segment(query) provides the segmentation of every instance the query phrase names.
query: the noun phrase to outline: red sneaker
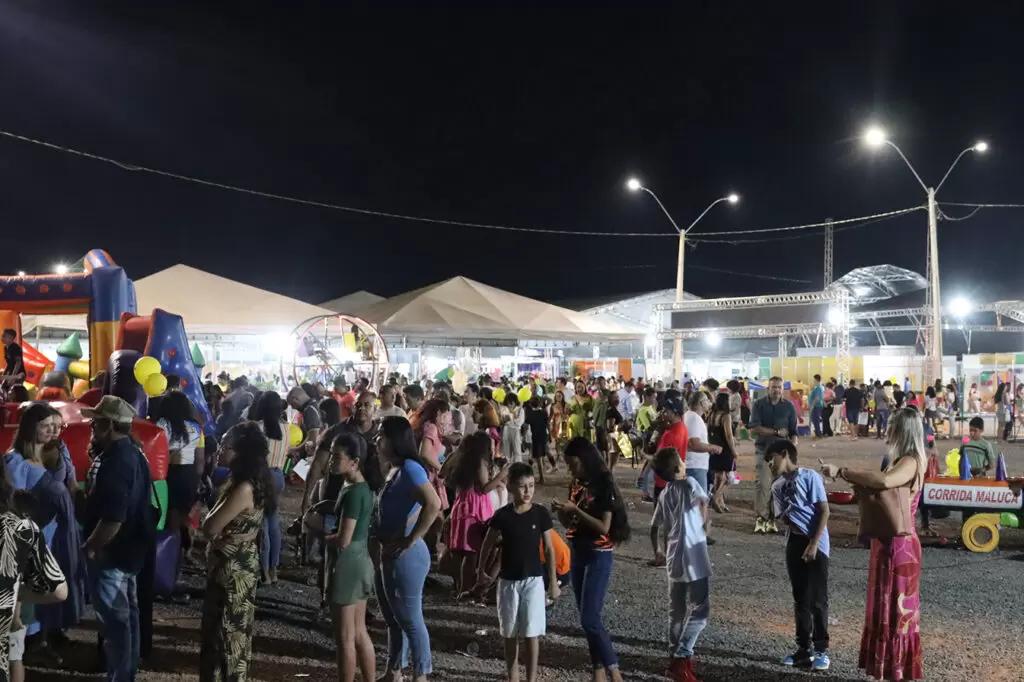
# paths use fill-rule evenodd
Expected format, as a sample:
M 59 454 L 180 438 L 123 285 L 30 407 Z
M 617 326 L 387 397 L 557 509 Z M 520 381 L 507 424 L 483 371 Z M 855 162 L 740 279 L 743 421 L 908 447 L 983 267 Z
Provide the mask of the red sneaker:
M 691 658 L 672 658 L 666 674 L 672 682 L 698 682 L 695 676 Z

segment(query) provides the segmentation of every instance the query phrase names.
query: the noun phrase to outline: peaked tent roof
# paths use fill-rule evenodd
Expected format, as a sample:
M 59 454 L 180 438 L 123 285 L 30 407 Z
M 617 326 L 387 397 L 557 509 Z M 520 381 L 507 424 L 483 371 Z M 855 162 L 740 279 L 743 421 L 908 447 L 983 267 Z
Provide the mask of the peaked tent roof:
M 504 339 L 586 341 L 592 342 L 625 341 L 643 338 L 644 331 L 597 317 L 587 315 L 512 293 L 460 276 L 384 300 L 361 311 L 359 316 L 376 325 L 381 333 L 429 339 Z
M 335 315 L 333 311 L 282 295 L 244 284 L 185 265 L 179 264 L 134 281 L 139 315 L 146 315 L 159 308 L 182 317 L 188 333 L 219 333 L 252 334 L 291 330 L 306 319 L 321 315 Z M 85 316 L 39 316 L 33 320 L 23 319 L 23 329 L 28 330 L 35 327 L 37 323 L 49 328 L 72 329 L 85 329 Z
M 385 300 L 385 297 L 363 290 L 359 290 L 320 304 L 320 307 L 325 308 L 339 313 L 353 315 L 359 315 L 361 311 L 370 306 Z

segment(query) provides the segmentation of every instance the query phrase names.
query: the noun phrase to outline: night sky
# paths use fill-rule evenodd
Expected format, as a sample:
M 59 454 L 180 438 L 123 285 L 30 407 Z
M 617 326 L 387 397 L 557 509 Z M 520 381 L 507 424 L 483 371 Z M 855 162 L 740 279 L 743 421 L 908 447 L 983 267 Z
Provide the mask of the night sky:
M 928 183 L 936 183 L 959 150 L 985 138 L 990 153 L 964 159 L 940 193 L 940 202 L 1024 202 L 1024 91 L 1020 86 L 1020 12 L 1008 3 L 905 2 L 812 4 L 735 2 L 615 3 L 166 3 L 0 0 L 0 128 L 123 161 L 264 191 L 387 212 L 533 228 L 627 232 L 673 232 L 652 199 L 624 192 L 623 181 L 634 172 L 659 195 L 679 223 L 688 224 L 711 200 L 735 189 L 743 198 L 739 207 L 718 206 L 692 234 L 766 228 L 865 215 L 923 204 L 925 195 L 895 153 L 869 153 L 856 138 L 869 120 L 883 123 Z M 389 296 L 459 274 L 547 301 L 632 293 L 674 286 L 675 242 L 672 238 L 578 237 L 503 232 L 372 217 L 252 197 L 148 175 L 0 138 L 0 222 L 7 234 L 0 271 L 41 271 L 104 247 L 135 279 L 180 262 L 316 303 L 360 288 Z M 701 244 L 688 253 L 687 290 L 702 296 L 821 289 L 823 238 L 815 229 L 794 240 L 736 244 Z M 969 221 L 939 223 L 943 295 L 1020 298 L 1024 275 L 1014 259 L 1023 244 L 1024 209 L 985 209 Z M 862 265 L 890 263 L 924 272 L 926 217 L 923 212 L 836 233 L 836 275 Z M 954 218 L 970 209 L 945 207 Z

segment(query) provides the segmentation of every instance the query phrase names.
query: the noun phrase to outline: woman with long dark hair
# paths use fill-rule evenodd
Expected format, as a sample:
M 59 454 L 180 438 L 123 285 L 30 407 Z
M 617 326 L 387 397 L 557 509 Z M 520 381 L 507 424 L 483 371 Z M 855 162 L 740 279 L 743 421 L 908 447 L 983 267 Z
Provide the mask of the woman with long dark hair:
M 571 570 L 574 592 L 593 667 L 593 682 L 622 681 L 619 664 L 601 614 L 612 572 L 614 547 L 629 538 L 630 528 L 622 497 L 611 473 L 596 446 L 585 437 L 577 436 L 568 442 L 564 457 L 574 477 L 567 502 L 553 502 L 552 507 L 565 527 L 572 551 Z
M 392 467 L 387 480 L 379 496 L 371 533 L 380 549 L 380 557 L 375 574 L 375 590 L 382 615 L 388 627 L 388 663 L 382 682 L 399 682 L 402 678 L 401 672 L 407 642 L 413 668 L 413 682 L 425 682 L 432 669 L 429 635 L 422 613 L 423 586 L 430 567 L 430 554 L 424 539 L 441 510 L 441 502 L 428 477 L 428 464 L 421 458 L 412 426 L 404 417 L 386 417 L 381 423 L 379 453 Z
M 164 430 L 167 439 L 169 452 L 169 463 L 167 475 L 168 497 L 165 530 L 180 532 L 182 550 L 191 545 L 186 521 L 198 497 L 198 490 L 205 467 L 204 438 L 195 407 L 185 393 L 178 391 L 171 391 L 162 398 L 160 405 L 160 417 L 156 424 Z
M 266 438 L 268 445 L 267 464 L 275 495 L 279 497 L 284 492 L 285 482 L 283 470 L 287 459 L 288 445 L 284 436 L 284 403 L 279 394 L 273 391 L 265 391 L 254 403 L 250 411 L 250 419 L 256 422 Z M 265 515 L 260 546 L 260 562 L 263 583 L 274 584 L 278 581 L 277 570 L 280 563 L 283 539 L 278 511 L 274 511 Z
M 260 571 L 256 540 L 261 531 L 264 515 L 276 512 L 277 501 L 267 464 L 268 441 L 256 423 L 246 421 L 231 428 L 225 435 L 221 450 L 221 463 L 227 466 L 230 473 L 217 503 L 204 520 L 202 531 L 209 540 L 207 555 L 208 573 L 201 628 L 200 681 L 205 682 L 228 682 L 245 680 L 248 674 L 255 612 L 255 596 Z
M 736 461 L 736 448 L 734 438 L 734 428 L 731 393 L 719 393 L 716 397 L 714 406 L 707 420 L 708 428 L 708 439 L 710 444 L 719 446 L 722 451 L 718 454 L 712 454 L 709 458 L 709 469 L 714 475 L 713 483 L 714 489 L 711 505 L 715 511 L 721 513 L 730 511 L 725 502 L 725 491 L 729 484 L 729 475 L 732 471 Z
M 84 562 L 81 550 L 82 542 L 75 514 L 72 496 L 66 484 L 66 476 L 70 466 L 61 453 L 62 418 L 59 412 L 45 402 L 36 402 L 28 405 L 23 411 L 11 449 L 3 458 L 12 486 L 31 495 L 33 511 L 32 518 L 42 531 L 46 542 L 68 580 L 69 598 L 64 603 L 41 609 L 25 622 L 28 636 L 44 633 L 38 644 L 45 652 L 68 643 L 63 630 L 80 622 L 85 603 Z

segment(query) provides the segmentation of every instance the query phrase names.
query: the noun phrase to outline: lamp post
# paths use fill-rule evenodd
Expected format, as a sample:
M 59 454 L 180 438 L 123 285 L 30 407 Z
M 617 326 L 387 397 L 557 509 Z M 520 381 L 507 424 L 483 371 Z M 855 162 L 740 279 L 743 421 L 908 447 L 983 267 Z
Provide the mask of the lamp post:
M 680 229 L 670 214 L 655 193 L 644 185 L 636 178 L 630 178 L 626 184 L 627 189 L 634 193 L 641 191 L 648 193 L 655 201 L 679 235 L 675 302 L 679 303 L 683 301 L 683 292 L 686 236 L 714 206 L 722 202 L 736 204 L 739 200 L 739 194 L 733 193 L 719 198 L 710 203 L 704 211 L 698 215 L 686 229 Z M 677 332 L 674 334 L 673 355 L 673 379 L 682 379 L 683 371 L 683 341 L 681 333 Z
M 970 152 L 983 153 L 989 148 L 986 142 L 980 141 L 960 152 L 934 188 L 927 186 L 900 148 L 888 138 L 882 128 L 872 127 L 865 132 L 863 139 L 865 143 L 872 148 L 880 148 L 887 145 L 897 152 L 926 194 L 928 218 L 928 291 L 929 295 L 928 312 L 929 322 L 926 340 L 926 370 L 932 374 L 928 383 L 942 377 L 942 332 L 939 271 L 937 239 L 937 212 L 936 195 L 962 157 Z

